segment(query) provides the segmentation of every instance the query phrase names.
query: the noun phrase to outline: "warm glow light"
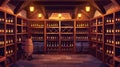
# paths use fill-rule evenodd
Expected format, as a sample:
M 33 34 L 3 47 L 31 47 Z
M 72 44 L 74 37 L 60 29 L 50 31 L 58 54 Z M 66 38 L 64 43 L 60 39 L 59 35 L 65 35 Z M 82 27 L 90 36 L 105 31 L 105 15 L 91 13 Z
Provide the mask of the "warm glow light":
M 31 13 L 32 12 L 34 11 L 34 6 L 30 6 L 29 8 Z
M 85 10 L 86 8 L 86 12 L 89 12 L 90 10 L 90 6 L 86 6 Z
M 80 12 L 78 15 L 78 19 L 79 18 L 82 16 Z
M 41 18 L 42 16 L 41 12 L 40 14 L 39 12 L 38 17 Z
M 61 18 L 62 16 L 62 14 L 58 14 L 58 17 Z

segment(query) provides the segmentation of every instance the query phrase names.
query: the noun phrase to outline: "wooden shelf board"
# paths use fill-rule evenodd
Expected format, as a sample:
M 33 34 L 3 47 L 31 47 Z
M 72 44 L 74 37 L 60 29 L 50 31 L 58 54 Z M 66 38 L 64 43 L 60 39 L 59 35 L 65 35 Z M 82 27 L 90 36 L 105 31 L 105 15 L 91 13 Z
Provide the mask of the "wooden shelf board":
M 11 46 L 15 44 L 13 43 L 9 43 L 11 44 L 6 44 L 6 46 Z
M 30 29 L 34 28 L 33 29 L 35 28 L 40 29 L 38 28 L 43 29 L 45 28 L 43 27 L 30 27 Z
M 63 26 L 60 28 L 75 28 L 72 26 Z
M 116 55 L 114 58 L 114 60 L 120 62 L 120 56 L 117 57 Z
M 37 32 L 31 32 L 31 34 L 43 34 L 45 33 Z
M 52 33 L 45 33 L 48 34 L 58 34 L 60 33 L 56 33 L 50 32 Z
M 105 45 L 112 46 L 113 48 L 114 45 L 113 44 L 105 43 Z
M 58 28 L 59 30 L 59 27 L 45 27 L 48 28 Z
M 87 35 L 90 33 L 82 33 L 76 32 L 76 34 Z
M 9 35 L 7 36 L 12 35 L 16 35 L 14 34 L 6 34 L 6 36 Z
M 80 29 L 86 28 L 90 28 L 88 27 L 76 27 L 77 29 L 81 28 Z
M 14 23 L 5 23 L 8 25 L 14 25 Z
M 0 56 L 0 62 L 7 60 L 6 59 L 6 57 L 4 56 Z
M 105 23 L 105 25 L 113 25 L 115 23 L 111 23 L 107 22 L 109 23 Z

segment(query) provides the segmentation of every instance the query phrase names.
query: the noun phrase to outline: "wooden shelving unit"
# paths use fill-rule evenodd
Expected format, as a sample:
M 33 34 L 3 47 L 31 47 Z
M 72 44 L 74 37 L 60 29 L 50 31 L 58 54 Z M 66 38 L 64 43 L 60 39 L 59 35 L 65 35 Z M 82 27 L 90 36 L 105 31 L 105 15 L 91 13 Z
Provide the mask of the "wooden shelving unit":
M 100 17 L 95 18 L 91 20 L 91 24 L 90 26 L 91 30 L 90 35 L 91 35 L 90 40 L 90 46 L 91 50 L 94 50 L 90 52 L 92 52 L 92 54 L 105 63 L 109 66 L 112 67 L 119 67 L 120 63 L 120 52 L 119 54 L 120 49 L 119 44 L 120 46 L 120 34 L 119 36 L 120 30 L 120 18 L 119 14 L 120 16 L 120 11 L 117 11 L 106 15 L 104 15 Z
M 75 33 L 75 40 L 76 46 L 76 50 L 79 50 L 75 52 L 78 52 L 76 53 L 87 52 L 88 47 L 87 49 L 87 47 L 89 43 L 89 21 L 87 20 L 76 20 L 75 29 L 76 30 Z
M 25 29 L 27 29 L 27 25 L 26 27 L 27 24 L 23 26 L 23 20 L 24 20 L 28 21 L 24 18 L 20 17 L 19 18 L 15 15 L 5 12 L 7 11 L 0 10 L 0 66 L 6 67 L 10 67 L 17 59 L 18 61 L 17 57 L 21 58 L 19 57 L 21 57 L 20 53 L 16 53 L 22 50 L 17 49 L 20 48 L 16 46 L 19 44 L 21 44 L 24 42 L 21 40 L 25 38 L 22 38 L 24 34 L 28 34 L 27 33 L 26 31 L 25 33 Z M 22 32 L 23 30 L 24 32 Z
M 44 41 L 45 37 L 44 39 L 45 33 L 45 28 L 44 30 L 45 26 L 45 21 L 41 20 L 42 21 L 30 21 L 29 28 L 30 31 L 29 31 L 32 36 L 32 38 L 35 48 L 34 49 L 34 53 L 37 53 L 44 52 L 44 43 L 45 39 Z M 40 50 L 41 50 L 41 51 L 40 52 Z
M 46 40 L 46 53 L 59 53 L 59 46 L 60 48 L 59 42 L 60 44 L 59 37 L 59 28 L 60 24 L 59 26 L 59 21 L 51 20 L 46 20 L 46 38 L 45 36 Z

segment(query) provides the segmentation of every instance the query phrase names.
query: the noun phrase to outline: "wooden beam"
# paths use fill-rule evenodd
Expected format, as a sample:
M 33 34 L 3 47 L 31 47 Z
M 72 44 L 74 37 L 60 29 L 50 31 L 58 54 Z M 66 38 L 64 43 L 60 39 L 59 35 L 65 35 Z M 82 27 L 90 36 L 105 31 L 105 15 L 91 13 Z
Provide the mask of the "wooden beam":
M 97 5 L 94 0 L 88 0 L 89 4 L 101 13 L 103 14 L 107 13 L 106 12 L 103 6 L 101 5 Z M 97 2 L 98 2 L 98 1 L 97 0 Z M 100 1 L 99 0 L 99 2 L 100 2 Z
M 3 2 L 0 2 L 0 6 L 4 6 L 11 0 L 3 0 Z
M 106 11 L 102 4 L 100 3 L 102 2 L 99 2 L 95 1 L 96 5 L 98 6 L 102 13 L 103 14 L 107 13 L 106 12 Z
M 46 16 L 46 12 L 44 7 L 42 6 L 41 5 L 41 10 L 44 16 L 44 18 L 48 18 Z
M 118 2 L 114 0 L 111 0 L 111 1 L 114 5 L 119 6 Z
M 118 2 L 119 6 L 120 6 L 120 0 L 115 0 L 117 4 Z M 114 1 L 114 0 L 113 0 Z
M 15 9 L 14 8 L 14 13 L 17 14 L 18 13 L 26 7 L 31 3 L 31 0 L 26 0 L 24 1 L 19 1 L 19 2 Z
M 78 7 L 75 8 L 75 12 L 74 15 L 75 13 L 75 18 L 77 18 L 78 11 Z
M 85 12 L 87 11 L 81 10 L 81 13 L 85 15 L 86 17 L 90 18 L 90 17 L 89 13 Z

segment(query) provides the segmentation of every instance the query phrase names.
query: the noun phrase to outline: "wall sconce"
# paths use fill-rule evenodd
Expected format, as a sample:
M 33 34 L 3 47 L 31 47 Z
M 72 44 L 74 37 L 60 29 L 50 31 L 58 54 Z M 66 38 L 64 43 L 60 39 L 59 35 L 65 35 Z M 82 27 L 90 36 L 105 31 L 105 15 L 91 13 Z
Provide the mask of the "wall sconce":
M 86 6 L 85 8 L 86 12 L 89 12 L 90 10 L 90 6 Z
M 78 18 L 82 17 L 82 14 L 80 13 L 79 12 L 77 16 Z
M 34 10 L 34 6 L 30 6 L 29 8 L 30 12 L 33 12 Z
M 41 18 L 42 16 L 42 14 L 40 12 L 38 15 L 38 18 Z

